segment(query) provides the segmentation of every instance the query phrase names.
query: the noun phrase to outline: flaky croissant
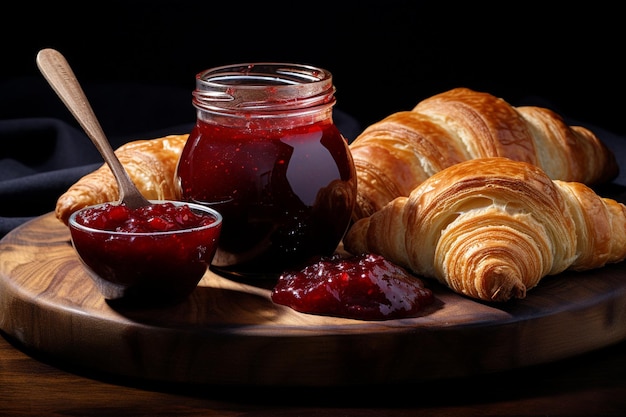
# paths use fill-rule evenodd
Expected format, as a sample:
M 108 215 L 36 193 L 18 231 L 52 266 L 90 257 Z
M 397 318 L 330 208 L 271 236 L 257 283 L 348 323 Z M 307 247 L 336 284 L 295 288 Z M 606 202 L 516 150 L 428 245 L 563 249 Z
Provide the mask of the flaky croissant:
M 513 107 L 505 101 L 490 94 L 463 88 L 458 88 L 424 99 L 410 111 L 397 112 L 366 128 L 350 145 L 357 173 L 358 182 L 357 205 L 354 215 L 355 220 L 370 215 L 398 196 L 407 196 L 416 186 L 435 173 L 456 163 L 470 159 L 500 156 L 533 164 L 542 168 L 552 179 L 581 182 L 590 185 L 606 182 L 618 175 L 618 166 L 612 152 L 588 129 L 578 126 L 568 126 L 560 116 L 549 109 L 538 107 Z
M 590 188 L 578 182 L 553 181 L 539 168 L 531 164 L 496 157 L 465 161 L 447 168 L 433 175 L 413 190 L 408 197 L 398 197 L 371 216 L 359 220 L 351 226 L 344 239 L 344 248 L 352 253 L 372 252 L 377 253 L 423 277 L 436 279 L 458 293 L 481 300 L 498 302 L 525 297 L 528 290 L 536 286 L 543 277 L 567 270 L 588 270 L 624 260 L 626 256 L 626 206 L 614 200 L 600 197 Z
M 152 139 L 131 141 L 119 147 L 115 152 L 132 180 L 146 198 L 154 200 L 161 200 L 176 199 L 178 192 L 175 180 L 175 173 L 177 165 L 188 135 L 173 135 Z M 101 167 L 81 178 L 59 197 L 56 204 L 55 216 L 66 225 L 70 216 L 73 212 L 87 206 L 112 201 L 118 201 L 119 193 L 116 181 L 108 165 L 104 164 Z

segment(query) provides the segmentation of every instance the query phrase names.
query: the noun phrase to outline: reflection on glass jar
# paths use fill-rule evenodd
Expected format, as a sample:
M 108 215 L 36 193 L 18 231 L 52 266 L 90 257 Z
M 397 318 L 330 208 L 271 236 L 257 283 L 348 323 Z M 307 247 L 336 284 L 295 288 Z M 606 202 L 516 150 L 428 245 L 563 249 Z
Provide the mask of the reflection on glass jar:
M 332 75 L 323 69 L 295 64 L 261 63 L 214 68 L 198 74 L 193 103 L 197 110 L 197 122 L 182 153 L 177 172 L 182 199 L 210 206 L 223 214 L 222 234 L 212 269 L 222 274 L 248 276 L 276 276 L 287 269 L 294 268 L 316 256 L 333 254 L 349 224 L 356 197 L 356 176 L 348 145 L 333 122 L 331 109 L 335 103 Z

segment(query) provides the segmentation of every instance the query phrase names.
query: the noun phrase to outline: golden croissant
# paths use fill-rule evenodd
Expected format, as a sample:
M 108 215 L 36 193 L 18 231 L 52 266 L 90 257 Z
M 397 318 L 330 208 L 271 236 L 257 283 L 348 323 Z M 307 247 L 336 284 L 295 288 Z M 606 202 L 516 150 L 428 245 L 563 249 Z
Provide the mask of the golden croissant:
M 500 157 L 464 161 L 436 173 L 414 189 L 408 197 L 398 197 L 373 214 L 354 223 L 344 238 L 344 248 L 352 253 L 375 252 L 421 276 L 436 279 L 458 293 L 481 300 L 497 302 L 526 297 L 526 292 L 537 285 L 543 277 L 558 274 L 565 270 L 588 270 L 624 260 L 626 256 L 626 206 L 614 200 L 601 197 L 583 183 L 551 180 L 543 170 L 531 164 Z
M 559 115 L 549 109 L 529 106 L 513 107 L 505 101 L 490 94 L 463 88 L 458 88 L 424 99 L 410 111 L 397 112 L 366 128 L 350 145 L 357 173 L 358 183 L 357 205 L 354 219 L 369 216 L 397 196 L 406 196 L 420 183 L 435 173 L 456 163 L 470 159 L 499 156 L 530 163 L 541 167 L 552 179 L 581 182 L 590 185 L 606 182 L 618 175 L 618 167 L 614 155 L 593 133 L 584 127 L 567 125 Z
M 133 141 L 120 146 L 115 152 L 131 178 L 141 193 L 147 198 L 153 200 L 161 200 L 176 199 L 178 194 L 175 178 L 175 173 L 179 158 L 188 136 L 189 135 L 171 135 L 160 138 Z M 87 206 L 112 201 L 117 201 L 119 197 L 119 192 L 116 181 L 108 165 L 104 164 L 96 170 L 82 177 L 57 199 L 55 214 L 57 218 L 66 224 L 71 214 L 75 211 Z

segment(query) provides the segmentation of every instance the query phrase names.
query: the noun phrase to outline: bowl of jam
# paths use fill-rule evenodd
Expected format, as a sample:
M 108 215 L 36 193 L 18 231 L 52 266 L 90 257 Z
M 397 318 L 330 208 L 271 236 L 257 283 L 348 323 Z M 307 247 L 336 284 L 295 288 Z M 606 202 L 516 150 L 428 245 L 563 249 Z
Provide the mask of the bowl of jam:
M 80 259 L 99 290 L 107 300 L 140 305 L 171 304 L 180 302 L 190 295 L 204 275 L 215 254 L 222 226 L 222 215 L 215 210 L 198 204 L 170 201 L 151 201 L 152 205 L 135 209 L 131 209 L 122 204 L 106 203 L 84 208 L 72 214 L 68 222 L 72 243 Z

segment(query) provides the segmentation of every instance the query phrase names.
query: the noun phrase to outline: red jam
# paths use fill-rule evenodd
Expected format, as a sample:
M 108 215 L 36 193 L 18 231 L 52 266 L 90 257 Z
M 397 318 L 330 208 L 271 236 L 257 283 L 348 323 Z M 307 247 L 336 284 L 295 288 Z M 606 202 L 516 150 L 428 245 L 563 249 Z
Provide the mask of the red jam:
M 138 233 L 161 232 L 188 229 L 212 224 L 216 221 L 213 216 L 200 215 L 196 213 L 187 205 L 176 205 L 169 202 L 142 207 L 132 210 L 122 204 L 106 204 L 85 210 L 76 218 L 77 222 L 85 226 L 100 230 Z
M 74 247 L 100 290 L 107 299 L 140 299 L 144 301 L 168 302 L 181 300 L 194 289 L 204 274 L 214 255 L 221 225 L 212 214 L 193 210 L 187 205 L 177 205 L 167 202 L 132 210 L 123 205 L 106 204 L 78 212 L 70 218 L 70 231 Z M 75 224 L 87 226 L 82 228 Z
M 427 289 L 419 278 L 411 275 L 404 269 L 375 254 L 365 254 L 357 256 L 343 258 L 337 255 L 329 258 L 323 258 L 299 271 L 282 273 L 270 296 L 275 303 L 288 306 L 299 312 L 334 316 L 364 320 L 379 320 L 394 319 L 419 316 L 425 306 L 430 305 L 434 300 L 433 292 Z
M 181 156 L 177 172 L 180 182 L 182 199 L 207 205 L 219 211 L 224 217 L 219 247 L 212 265 L 222 272 L 250 276 L 267 274 L 276 277 L 284 270 L 298 267 L 313 256 L 332 255 L 348 226 L 356 194 L 356 184 L 354 168 L 347 143 L 331 120 L 326 119 L 313 123 L 291 126 L 284 122 L 249 119 L 249 129 L 199 122 L 191 134 Z

